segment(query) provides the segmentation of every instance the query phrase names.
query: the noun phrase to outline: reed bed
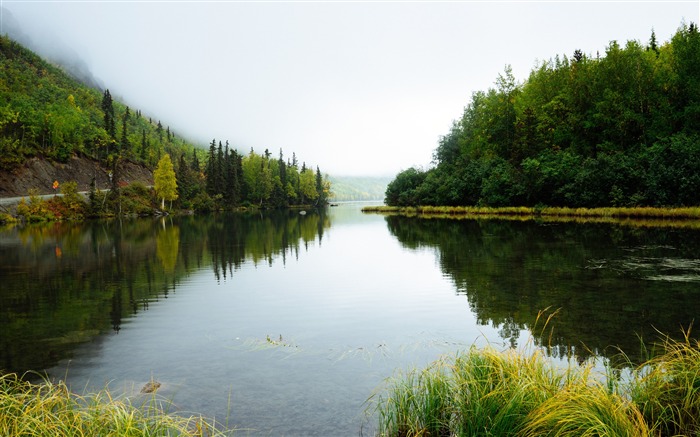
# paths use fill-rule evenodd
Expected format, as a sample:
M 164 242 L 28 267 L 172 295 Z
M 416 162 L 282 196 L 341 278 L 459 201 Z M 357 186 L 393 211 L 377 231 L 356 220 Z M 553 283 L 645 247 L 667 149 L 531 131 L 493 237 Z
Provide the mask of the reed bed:
M 154 397 L 140 406 L 133 405 L 127 400 L 116 399 L 105 389 L 97 393 L 82 396 L 70 392 L 64 382 L 54 383 L 46 380 L 39 384 L 31 383 L 23 380 L 16 374 L 0 375 L 0 436 L 14 436 L 79 437 L 88 436 L 222 436 L 227 435 L 216 429 L 216 424 L 199 416 L 185 417 L 167 413 L 162 407 L 163 403 Z
M 647 207 L 576 208 L 558 207 L 491 207 L 459 206 L 453 207 L 441 206 L 396 207 L 380 205 L 362 207 L 362 212 L 428 218 L 463 218 L 468 219 L 481 218 L 486 219 L 493 218 L 524 221 L 531 220 L 566 222 L 591 222 L 614 223 L 637 226 L 654 227 L 662 226 L 669 227 L 700 228 L 700 207 L 667 208 Z
M 539 349 L 529 354 L 512 350 L 501 352 L 490 347 L 479 349 L 472 347 L 469 351 L 440 359 L 424 370 L 414 370 L 402 373 L 388 380 L 386 389 L 369 400 L 378 417 L 378 435 L 388 437 L 429 436 L 608 436 L 612 437 L 681 436 L 700 436 L 700 344 L 686 336 L 685 341 L 664 340 L 662 354 L 633 369 L 631 377 L 623 382 L 612 372 L 595 372 L 591 364 L 579 365 L 573 362 L 563 368 L 554 366 Z

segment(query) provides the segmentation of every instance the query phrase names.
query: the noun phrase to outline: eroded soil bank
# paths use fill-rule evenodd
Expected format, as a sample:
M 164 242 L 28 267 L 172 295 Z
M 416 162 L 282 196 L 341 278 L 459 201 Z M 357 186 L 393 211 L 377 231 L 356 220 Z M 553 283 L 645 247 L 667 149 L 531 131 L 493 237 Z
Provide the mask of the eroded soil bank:
M 101 166 L 97 161 L 83 157 L 73 157 L 66 163 L 60 163 L 52 162 L 42 158 L 35 157 L 28 160 L 23 167 L 9 171 L 4 169 L 0 169 L 0 198 L 8 197 L 27 196 L 30 189 L 34 188 L 38 190 L 39 194 L 54 194 L 53 181 L 61 183 L 71 181 L 77 182 L 79 191 L 88 191 L 93 177 L 99 189 L 105 189 L 110 187 L 109 174 L 109 169 Z M 120 179 L 122 183 L 142 182 L 147 185 L 153 185 L 153 176 L 150 170 L 136 163 L 125 161 L 120 166 Z

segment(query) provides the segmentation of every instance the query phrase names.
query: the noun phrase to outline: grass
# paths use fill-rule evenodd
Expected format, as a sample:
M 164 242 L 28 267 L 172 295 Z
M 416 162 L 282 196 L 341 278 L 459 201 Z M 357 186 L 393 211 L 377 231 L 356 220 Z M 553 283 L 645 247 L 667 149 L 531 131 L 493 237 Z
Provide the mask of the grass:
M 429 218 L 496 218 L 516 220 L 573 221 L 624 223 L 640 226 L 659 226 L 700 227 L 700 207 L 659 208 L 655 207 L 624 207 L 590 208 L 544 207 L 487 207 L 465 206 L 453 207 L 441 206 L 397 207 L 380 205 L 362 207 L 362 212 L 424 217 Z
M 164 403 L 153 396 L 141 406 L 133 405 L 127 400 L 116 399 L 105 389 L 97 393 L 81 396 L 70 392 L 63 382 L 53 383 L 47 380 L 37 384 L 25 381 L 15 374 L 0 375 L 0 436 L 49 436 L 53 437 L 112 436 L 224 436 L 225 434 L 216 429 L 216 424 L 199 416 L 185 417 L 167 413 L 163 408 Z
M 429 436 L 626 436 L 633 437 L 656 436 L 700 436 L 700 343 L 686 336 L 685 341 L 674 341 L 666 338 L 662 344 L 663 353 L 634 368 L 631 377 L 624 382 L 617 380 L 613 372 L 595 372 L 590 364 L 581 366 L 571 363 L 564 368 L 555 367 L 538 348 L 531 354 L 511 350 L 500 352 L 490 347 L 479 349 L 473 347 L 469 351 L 440 359 L 424 370 L 412 370 L 390 378 L 384 391 L 370 399 L 370 405 L 378 415 L 378 435 L 388 437 Z

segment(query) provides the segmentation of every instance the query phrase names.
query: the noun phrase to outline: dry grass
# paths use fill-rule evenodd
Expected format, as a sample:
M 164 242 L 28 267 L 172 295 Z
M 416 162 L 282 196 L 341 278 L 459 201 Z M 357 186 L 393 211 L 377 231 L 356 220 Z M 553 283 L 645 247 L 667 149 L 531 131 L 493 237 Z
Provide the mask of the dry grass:
M 95 436 L 222 436 L 226 434 L 216 430 L 216 424 L 199 416 L 184 417 L 168 413 L 162 409 L 163 402 L 153 397 L 142 406 L 133 405 L 127 400 L 115 399 L 106 389 L 96 393 L 82 396 L 70 392 L 63 382 L 53 383 L 47 380 L 39 384 L 35 384 L 24 381 L 16 374 L 0 375 L 0 435 L 17 437 L 21 436 L 72 437 Z

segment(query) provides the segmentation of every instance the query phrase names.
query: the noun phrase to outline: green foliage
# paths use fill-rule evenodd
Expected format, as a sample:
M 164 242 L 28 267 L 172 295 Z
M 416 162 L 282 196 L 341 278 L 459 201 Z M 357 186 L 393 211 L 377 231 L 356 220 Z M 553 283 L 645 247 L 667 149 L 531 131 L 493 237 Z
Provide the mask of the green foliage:
M 142 199 L 123 200 L 120 164 L 126 161 L 136 162 L 152 169 L 167 155 L 176 160 L 167 172 L 156 169 L 156 188 L 162 200 L 179 200 L 182 208 L 210 210 L 237 207 L 248 203 L 267 208 L 287 207 L 292 204 L 324 205 L 331 195 L 330 184 L 317 167 L 316 173 L 304 167 L 300 170 L 295 156 L 289 161 L 271 159 L 268 150 L 263 156 L 252 152 L 246 157 L 227 145 L 212 140 L 208 155 L 177 136 L 170 127 L 146 117 L 115 100 L 109 90 L 99 91 L 84 86 L 7 37 L 0 37 L 0 154 L 0 168 L 10 170 L 23 164 L 28 157 L 40 156 L 59 161 L 66 161 L 75 154 L 87 155 L 113 171 L 112 186 L 107 199 L 92 192 L 87 215 L 101 215 L 110 210 L 114 214 L 125 214 L 125 202 L 130 205 L 126 210 L 141 211 Z M 25 209 L 24 213 L 37 219 L 42 216 L 49 217 L 48 213 L 33 214 Z M 173 187 L 176 180 L 180 183 L 180 194 Z M 170 182 L 164 182 L 162 176 L 168 176 Z M 204 167 L 199 163 L 207 161 Z
M 166 199 L 171 202 L 178 198 L 177 189 L 177 184 L 176 177 L 172 162 L 169 154 L 165 154 L 160 160 L 154 172 L 154 188 L 157 194 L 162 200 L 161 209 L 164 209 L 164 203 Z
M 220 142 L 213 140 L 210 144 L 206 169 L 206 177 L 205 190 L 211 201 L 203 203 L 213 205 L 213 209 L 225 209 L 239 206 L 252 205 L 262 208 L 283 208 L 292 205 L 307 205 L 322 206 L 326 204 L 331 196 L 331 186 L 328 178 L 322 175 L 318 166 L 315 173 L 304 165 L 300 171 L 295 154 L 291 161 L 285 162 L 281 150 L 279 159 L 272 159 L 268 149 L 261 155 L 251 149 L 248 155 L 244 156 Z M 204 199 L 199 195 L 200 202 Z
M 105 166 L 119 158 L 129 159 L 153 168 L 164 152 L 180 154 L 192 150 L 192 145 L 172 133 L 165 139 L 158 130 L 158 124 L 142 116 L 140 111 L 131 112 L 128 107 L 115 100 L 108 90 L 100 91 L 86 87 L 9 38 L 0 35 L 0 132 L 0 166 L 4 169 L 16 168 L 26 161 L 27 157 L 41 156 L 58 161 L 67 161 L 72 155 L 81 154 L 100 160 Z
M 509 67 L 496 79 L 496 88 L 474 93 L 461 118 L 440 141 L 434 153 L 435 166 L 425 171 L 412 170 L 399 173 L 387 189 L 385 203 L 398 206 L 423 205 L 542 205 L 580 207 L 632 206 L 687 206 L 700 204 L 698 149 L 700 142 L 700 36 L 695 25 L 681 26 L 669 42 L 659 45 L 653 34 L 648 47 L 631 40 L 623 46 L 612 40 L 603 56 L 589 57 L 577 49 L 572 58 L 560 57 L 544 62 L 532 71 L 525 82 L 517 85 Z

